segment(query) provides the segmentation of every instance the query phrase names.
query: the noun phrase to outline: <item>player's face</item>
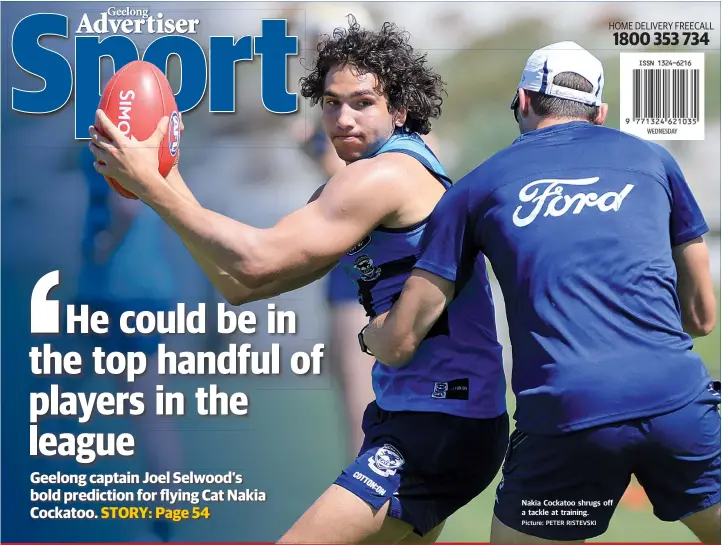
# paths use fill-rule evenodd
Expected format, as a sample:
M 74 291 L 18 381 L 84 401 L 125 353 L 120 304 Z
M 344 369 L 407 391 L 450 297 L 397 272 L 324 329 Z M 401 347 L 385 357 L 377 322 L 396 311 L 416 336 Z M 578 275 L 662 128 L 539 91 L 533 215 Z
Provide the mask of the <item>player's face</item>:
M 322 101 L 323 120 L 326 131 L 339 157 L 345 161 L 350 162 L 360 159 L 376 151 L 392 134 L 397 123 L 403 124 L 402 118 L 389 111 L 387 100 L 377 89 L 378 81 L 374 74 L 360 74 L 350 66 L 336 66 L 331 69 L 326 78 L 326 87 Z

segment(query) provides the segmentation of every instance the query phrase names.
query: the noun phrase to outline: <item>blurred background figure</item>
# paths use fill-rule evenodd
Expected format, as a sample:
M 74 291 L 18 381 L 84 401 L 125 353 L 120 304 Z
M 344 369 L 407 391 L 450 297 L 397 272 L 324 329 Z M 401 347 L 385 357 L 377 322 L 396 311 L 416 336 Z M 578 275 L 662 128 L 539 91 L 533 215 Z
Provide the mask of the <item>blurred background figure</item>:
M 168 228 L 159 216 L 140 201 L 123 198 L 93 168 L 94 159 L 87 146 L 83 146 L 79 157 L 80 167 L 87 185 L 87 204 L 82 242 L 82 260 L 77 283 L 75 305 L 89 305 L 91 312 L 102 310 L 109 315 L 109 329 L 107 335 L 84 337 L 94 346 L 102 348 L 106 355 L 111 352 L 141 352 L 146 355 L 147 371 L 130 384 L 123 374 L 114 376 L 117 390 L 142 393 L 145 406 L 144 414 L 131 419 L 137 427 L 137 443 L 146 471 L 158 474 L 181 469 L 181 443 L 179 435 L 168 418 L 155 414 L 156 385 L 164 385 L 164 380 L 157 372 L 157 349 L 163 338 L 158 333 L 126 335 L 119 328 L 121 313 L 128 311 L 168 311 L 174 309 L 178 300 L 178 294 L 173 282 L 174 275 L 164 241 L 164 231 Z M 141 541 L 168 541 L 171 537 L 171 521 L 155 519 L 149 526 L 147 535 L 138 536 Z M 88 345 L 83 361 L 92 362 L 90 349 Z

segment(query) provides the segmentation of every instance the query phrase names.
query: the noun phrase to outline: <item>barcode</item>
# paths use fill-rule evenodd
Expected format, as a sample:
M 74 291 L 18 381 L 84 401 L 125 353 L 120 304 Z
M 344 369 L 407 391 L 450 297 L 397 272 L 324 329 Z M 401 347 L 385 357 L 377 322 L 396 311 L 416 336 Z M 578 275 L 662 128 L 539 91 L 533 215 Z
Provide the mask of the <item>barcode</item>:
M 676 119 L 695 120 L 700 121 L 700 69 L 634 69 L 632 79 L 633 101 L 632 120 L 649 119 Z
M 620 52 L 619 115 L 620 130 L 644 139 L 653 140 L 705 140 L 705 52 Z

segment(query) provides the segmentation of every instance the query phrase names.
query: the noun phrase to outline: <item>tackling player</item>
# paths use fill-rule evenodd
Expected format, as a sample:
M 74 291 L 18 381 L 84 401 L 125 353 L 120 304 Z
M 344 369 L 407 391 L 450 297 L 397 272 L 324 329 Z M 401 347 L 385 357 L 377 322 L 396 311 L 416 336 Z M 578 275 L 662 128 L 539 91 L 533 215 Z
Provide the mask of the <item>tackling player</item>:
M 419 136 L 430 131 L 430 120 L 441 113 L 442 80 L 408 44 L 408 35 L 387 22 L 379 32 L 365 31 L 354 20 L 348 30 L 338 29 L 319 46 L 311 74 L 302 80 L 302 95 L 321 105 L 324 125 L 338 155 L 347 163 L 304 206 L 269 229 L 257 229 L 200 207 L 176 170 L 165 181 L 158 173 L 157 151 L 167 122 L 161 121 L 155 135 L 146 142 L 130 141 L 99 111 L 97 122 L 113 140 L 103 139 L 93 127 L 90 131 L 97 171 L 113 177 L 158 212 L 178 234 L 224 296 L 235 305 L 289 291 L 317 280 L 340 262 L 357 282 L 360 301 L 371 318 L 391 308 L 418 258 L 420 239 L 432 210 L 451 183 L 441 164 Z M 284 542 L 435 542 L 447 517 L 481 493 L 496 476 L 509 441 L 501 347 L 496 339 L 493 308 L 484 261 L 480 259 L 473 265 L 478 272 L 465 288 L 476 295 L 450 307 L 409 365 L 399 370 L 375 363 L 372 373 L 376 400 L 368 406 L 363 421 L 365 440 L 358 457 L 280 540 Z
M 661 521 L 683 521 L 702 542 L 720 543 L 720 391 L 693 347 L 692 337 L 709 334 L 715 323 L 715 302 L 707 248 L 701 236 L 709 229 L 676 161 L 660 146 L 602 126 L 608 110 L 601 100 L 604 79 L 601 62 L 575 43 L 563 42 L 538 50 L 528 59 L 512 105 L 522 136 L 459 181 L 440 201 L 425 231 L 422 255 L 392 311 L 375 319 L 361 336 L 376 358 L 400 371 L 449 306 L 473 303 L 474 295 L 463 290 L 481 253 L 488 257 L 504 293 L 514 358 L 512 386 L 517 399 L 516 421 L 497 494 L 491 541 L 501 543 L 580 541 L 602 535 L 633 473 L 637 476 Z M 529 516 L 525 510 L 550 507 L 558 516 Z

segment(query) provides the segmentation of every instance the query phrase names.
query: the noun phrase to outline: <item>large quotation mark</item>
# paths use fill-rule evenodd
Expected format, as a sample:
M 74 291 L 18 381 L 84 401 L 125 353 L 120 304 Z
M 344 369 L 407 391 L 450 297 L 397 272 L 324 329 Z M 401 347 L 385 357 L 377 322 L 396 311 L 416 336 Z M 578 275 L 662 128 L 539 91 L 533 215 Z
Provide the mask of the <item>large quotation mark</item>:
M 60 283 L 59 274 L 59 270 L 55 270 L 43 276 L 36 284 L 33 289 L 31 297 L 31 334 L 56 334 L 60 333 L 60 305 L 59 301 L 53 300 L 48 300 L 48 295 L 50 291 Z

